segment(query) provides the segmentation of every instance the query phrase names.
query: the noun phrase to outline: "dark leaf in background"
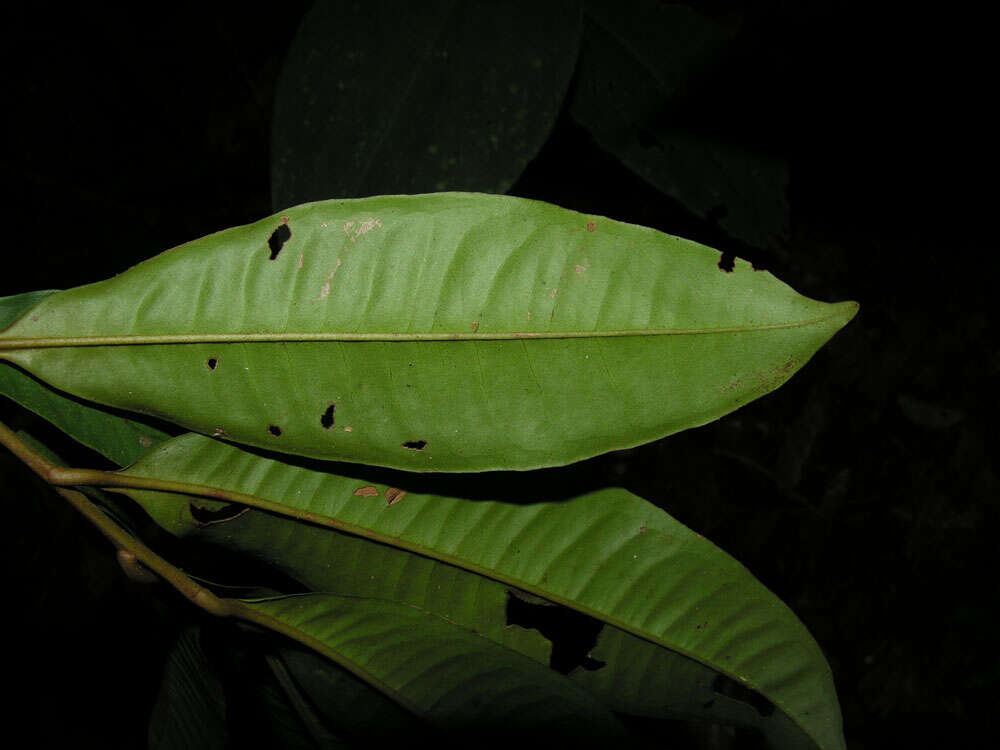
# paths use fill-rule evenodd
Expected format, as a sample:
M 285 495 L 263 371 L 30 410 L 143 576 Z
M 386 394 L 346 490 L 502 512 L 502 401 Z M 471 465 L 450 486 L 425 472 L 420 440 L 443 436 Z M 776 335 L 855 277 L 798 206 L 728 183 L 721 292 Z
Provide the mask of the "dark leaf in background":
M 576 3 L 517 0 L 498 2 L 443 0 L 410 4 L 387 2 L 342 2 L 318 2 L 305 17 L 288 55 L 276 94 L 272 148 L 272 201 L 276 209 L 325 198 L 442 191 L 506 192 L 544 143 L 554 123 L 573 72 L 580 38 L 580 14 Z
M 227 744 L 226 719 L 226 702 L 221 681 L 202 649 L 200 631 L 195 625 L 182 630 L 169 652 L 160 688 L 149 724 L 149 750 L 182 750 L 196 747 L 205 750 L 223 750 Z
M 311 700 L 311 704 L 319 715 L 340 734 L 362 744 L 418 736 L 429 739 L 430 733 L 427 726 L 369 685 L 338 665 L 319 655 L 296 645 L 284 645 L 278 649 L 278 657 L 297 685 Z
M 629 168 L 702 219 L 713 221 L 726 233 L 752 246 L 767 247 L 785 238 L 788 232 L 787 167 L 783 160 L 726 136 L 727 127 L 706 127 L 700 86 L 712 85 L 711 68 L 718 65 L 735 39 L 735 31 L 683 5 L 667 5 L 650 0 L 594 1 L 586 5 L 584 36 L 575 84 L 568 105 L 570 115 L 593 135 L 599 145 L 618 157 Z M 717 114 L 726 111 L 725 103 L 714 103 L 710 109 Z M 733 112 L 733 117 L 746 117 L 752 113 Z

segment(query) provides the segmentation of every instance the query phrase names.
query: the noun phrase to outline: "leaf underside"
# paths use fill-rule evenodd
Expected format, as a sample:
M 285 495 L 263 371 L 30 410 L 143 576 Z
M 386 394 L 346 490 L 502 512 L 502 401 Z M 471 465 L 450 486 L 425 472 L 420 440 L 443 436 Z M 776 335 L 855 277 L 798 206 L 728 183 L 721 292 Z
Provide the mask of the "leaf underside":
M 344 666 L 420 717 L 449 734 L 481 735 L 490 747 L 502 739 L 510 740 L 530 730 L 594 747 L 626 738 L 623 728 L 606 708 L 571 681 L 523 656 L 435 616 L 406 605 L 388 601 L 321 594 L 304 595 L 244 602 L 246 608 L 282 624 L 277 628 Z
M 174 439 L 153 450 L 125 472 L 128 476 L 182 481 L 239 494 L 235 499 L 259 498 L 283 504 L 290 511 L 387 545 L 418 553 L 406 560 L 364 549 L 371 542 L 352 542 L 342 535 L 273 526 L 253 512 L 203 530 L 185 508 L 192 499 L 169 493 L 127 490 L 161 525 L 177 534 L 202 534 L 276 563 L 308 586 L 396 599 L 433 609 L 535 659 L 544 658 L 532 641 L 506 635 L 499 612 L 503 595 L 490 578 L 588 614 L 624 632 L 687 656 L 759 693 L 798 724 L 820 748 L 841 748 L 839 710 L 829 668 L 814 640 L 795 615 L 735 560 L 649 503 L 621 489 L 604 490 L 566 501 L 520 505 L 408 493 L 392 503 L 396 489 L 273 461 L 202 436 L 191 434 Z M 743 723 L 755 723 L 751 716 L 732 714 L 722 704 L 717 717 Z M 436 567 L 420 563 L 420 555 L 449 564 Z M 458 569 L 480 574 L 479 579 L 466 580 Z M 599 671 L 584 681 L 600 687 Z M 440 588 L 456 587 L 455 599 Z M 630 655 L 637 658 L 636 644 L 627 645 Z
M 423 471 L 476 471 L 556 465 L 635 445 L 706 423 L 776 388 L 856 313 L 856 303 L 827 304 L 808 299 L 737 258 L 728 271 L 715 250 L 652 230 L 522 199 L 474 194 L 433 194 L 322 202 L 300 206 L 256 223 L 220 232 L 157 256 L 112 279 L 46 297 L 0 334 L 0 355 L 59 389 L 99 403 L 163 418 L 195 431 L 281 452 Z

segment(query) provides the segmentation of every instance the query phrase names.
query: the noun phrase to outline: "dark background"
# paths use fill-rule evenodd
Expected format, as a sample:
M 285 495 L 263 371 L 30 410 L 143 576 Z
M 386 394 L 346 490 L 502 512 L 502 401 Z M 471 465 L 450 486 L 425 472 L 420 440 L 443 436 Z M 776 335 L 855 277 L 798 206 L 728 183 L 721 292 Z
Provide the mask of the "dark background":
M 997 708 L 996 583 L 992 569 L 998 483 L 991 448 L 1000 360 L 994 341 L 992 308 L 997 124 L 987 117 L 996 94 L 994 47 L 985 19 L 945 4 L 925 11 L 877 4 L 763 2 L 748 10 L 733 2 L 690 2 L 711 17 L 741 19 L 738 54 L 722 70 L 704 108 L 706 128 L 721 127 L 789 162 L 790 235 L 769 247 L 749 247 L 686 210 L 622 166 L 569 117 L 560 115 L 545 144 L 509 192 L 685 235 L 760 263 L 799 292 L 824 300 L 858 299 L 862 312 L 780 390 L 709 426 L 576 466 L 571 474 L 580 485 L 620 484 L 656 503 L 739 559 L 800 616 L 823 647 L 835 674 L 850 748 L 971 746 L 975 728 L 995 728 Z M 9 18 L 4 32 L 4 181 L 8 189 L 0 295 L 94 282 L 179 243 L 272 213 L 269 171 L 272 103 L 282 60 L 308 3 L 295 0 L 265 10 L 234 3 L 144 8 L 142 13 L 40 10 Z M 30 725 L 42 745 L 141 747 L 165 651 L 186 605 L 123 579 L 109 546 L 5 453 L 0 458 L 5 527 L 5 597 L 11 725 Z M 4 399 L 0 417 L 15 428 L 44 429 Z

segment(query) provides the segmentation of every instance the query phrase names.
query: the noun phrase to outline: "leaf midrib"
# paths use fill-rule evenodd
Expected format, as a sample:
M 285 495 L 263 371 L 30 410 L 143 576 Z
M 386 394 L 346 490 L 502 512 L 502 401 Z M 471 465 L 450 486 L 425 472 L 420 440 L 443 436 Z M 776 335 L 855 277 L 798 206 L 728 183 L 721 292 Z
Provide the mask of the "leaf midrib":
M 0 351 L 42 348 L 222 343 L 340 342 L 489 341 L 498 340 L 555 339 L 726 334 L 796 328 L 819 324 L 844 316 L 843 311 L 839 309 L 833 313 L 811 319 L 781 323 L 707 328 L 673 329 L 643 329 L 559 331 L 437 332 L 300 332 L 214 333 L 49 337 L 0 339 Z

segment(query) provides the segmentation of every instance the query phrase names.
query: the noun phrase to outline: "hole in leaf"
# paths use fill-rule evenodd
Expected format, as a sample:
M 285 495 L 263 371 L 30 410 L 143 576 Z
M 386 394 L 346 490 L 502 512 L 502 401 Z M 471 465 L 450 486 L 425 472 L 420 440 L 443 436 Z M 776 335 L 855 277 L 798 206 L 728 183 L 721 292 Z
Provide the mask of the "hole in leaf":
M 424 449 L 427 444 L 427 440 L 417 440 L 415 441 L 408 441 L 403 443 L 402 447 L 412 450 L 420 451 Z
M 718 267 L 723 271 L 728 273 L 732 273 L 734 269 L 735 255 L 728 252 L 723 252 L 721 257 L 718 263 Z
M 727 676 L 718 674 L 713 682 L 712 689 L 717 693 L 747 704 L 756 710 L 759 715 L 766 717 L 774 713 L 775 707 L 773 703 L 757 692 L 740 684 Z
M 218 365 L 218 359 L 213 357 L 207 360 L 207 366 L 210 371 L 214 371 Z
M 222 507 L 217 509 L 212 509 L 198 506 L 193 503 L 189 503 L 189 511 L 192 517 L 199 526 L 206 526 L 221 523 L 232 520 L 248 511 L 250 507 L 237 503 L 228 503 Z
M 594 648 L 603 625 L 599 620 L 559 605 L 539 604 L 523 600 L 512 591 L 508 591 L 506 611 L 506 624 L 536 629 L 553 643 L 549 667 L 563 674 L 567 674 L 578 666 L 588 671 L 595 671 L 606 666 L 606 662 L 588 656 Z
M 291 238 L 291 231 L 287 224 L 283 223 L 274 230 L 268 240 L 268 246 L 270 250 L 269 260 L 275 260 L 285 244 Z
M 282 432 L 280 427 L 272 424 L 268 426 L 268 432 L 273 436 L 277 437 L 281 436 Z
M 320 420 L 322 428 L 327 429 L 331 429 L 335 422 L 334 414 L 336 405 L 334 404 L 330 404 L 321 416 Z

